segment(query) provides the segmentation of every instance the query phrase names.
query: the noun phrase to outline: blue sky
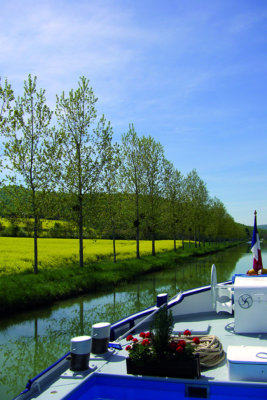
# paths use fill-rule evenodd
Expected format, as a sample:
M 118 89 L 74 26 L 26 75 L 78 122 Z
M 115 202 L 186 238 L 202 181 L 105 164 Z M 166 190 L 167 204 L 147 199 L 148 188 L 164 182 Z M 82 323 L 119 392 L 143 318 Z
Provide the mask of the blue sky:
M 253 226 L 253 211 L 257 209 L 259 225 L 267 222 L 267 2 L 260 0 L 106 0 L 0 0 L 0 76 L 7 77 L 17 95 L 22 94 L 24 81 L 29 73 L 38 76 L 38 86 L 45 89 L 48 104 L 53 108 L 56 94 L 76 88 L 79 77 L 83 75 L 88 78 L 98 100 L 97 106 L 99 117 L 103 112 L 114 128 L 114 140 L 120 141 L 121 135 L 128 130 L 129 123 L 133 123 L 139 135 L 150 135 L 164 146 L 166 158 L 174 163 L 175 167 L 185 175 L 194 168 L 206 183 L 210 196 L 219 198 L 235 221 Z

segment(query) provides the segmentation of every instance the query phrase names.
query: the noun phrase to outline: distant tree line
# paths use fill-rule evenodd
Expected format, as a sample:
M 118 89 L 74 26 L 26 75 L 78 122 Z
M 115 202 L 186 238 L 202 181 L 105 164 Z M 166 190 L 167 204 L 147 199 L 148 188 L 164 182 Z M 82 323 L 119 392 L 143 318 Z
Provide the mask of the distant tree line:
M 51 111 L 46 103 L 45 90 L 37 88 L 37 78 L 30 75 L 24 83 L 24 95 L 16 98 L 9 81 L 0 82 L 0 124 L 2 144 L 1 163 L 0 167 L 5 178 L 2 183 L 3 188 L 0 192 L 1 214 L 6 217 L 32 218 L 32 229 L 34 241 L 34 272 L 38 273 L 38 237 L 42 228 L 40 222 L 41 218 L 47 218 L 68 221 L 74 236 L 79 237 L 79 253 L 80 267 L 84 265 L 83 254 L 83 238 L 92 236 L 113 239 L 114 262 L 116 262 L 116 238 L 136 238 L 136 257 L 140 258 L 139 239 L 151 240 L 151 254 L 156 255 L 155 239 L 172 239 L 176 251 L 176 240 L 190 240 L 196 247 L 205 241 L 232 240 L 244 240 L 249 236 L 245 227 L 235 222 L 219 199 L 210 197 L 205 183 L 194 169 L 184 177 L 165 156 L 163 146 L 151 136 L 138 136 L 132 123 L 129 127 L 128 132 L 122 135 L 121 143 L 114 143 L 111 123 L 106 120 L 104 115 L 98 120 L 95 106 L 97 100 L 87 78 L 81 76 L 76 90 L 71 89 L 68 94 L 63 93 L 56 97 L 55 111 Z M 61 226 L 57 226 L 58 233 Z

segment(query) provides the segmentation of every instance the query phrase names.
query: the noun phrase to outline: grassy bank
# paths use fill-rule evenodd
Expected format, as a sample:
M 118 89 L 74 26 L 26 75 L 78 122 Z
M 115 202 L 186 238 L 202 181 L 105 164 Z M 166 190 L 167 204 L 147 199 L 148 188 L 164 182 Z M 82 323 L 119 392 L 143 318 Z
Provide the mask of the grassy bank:
M 152 256 L 145 256 L 138 260 L 133 258 L 121 260 L 115 264 L 109 260 L 104 260 L 97 262 L 87 262 L 83 268 L 79 267 L 76 262 L 71 264 L 70 262 L 64 265 L 60 264 L 51 268 L 44 268 L 40 270 L 39 274 L 35 275 L 31 272 L 2 274 L 0 277 L 0 315 L 3 316 L 13 313 L 49 305 L 57 300 L 79 295 L 80 294 L 113 288 L 117 285 L 123 282 L 129 282 L 142 275 L 151 272 L 171 268 L 175 263 L 179 263 L 189 257 L 202 255 L 219 251 L 230 246 L 221 244 L 219 245 L 212 244 L 200 248 L 196 248 L 187 246 L 185 250 L 179 249 L 175 252 L 163 252 L 154 257 Z

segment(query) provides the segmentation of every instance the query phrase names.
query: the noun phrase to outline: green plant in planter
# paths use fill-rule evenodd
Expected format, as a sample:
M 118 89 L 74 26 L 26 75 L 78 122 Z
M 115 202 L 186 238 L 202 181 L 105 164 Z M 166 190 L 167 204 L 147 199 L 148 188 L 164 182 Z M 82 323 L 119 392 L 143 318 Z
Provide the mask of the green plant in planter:
M 165 305 L 159 311 L 155 318 L 153 327 L 151 332 L 141 332 L 138 339 L 129 334 L 126 340 L 132 343 L 126 346 L 130 356 L 126 359 L 127 369 L 127 373 L 136 374 L 158 376 L 180 377 L 191 378 L 200 377 L 200 372 L 199 357 L 194 354 L 197 347 L 200 341 L 197 337 L 187 340 L 187 336 L 191 336 L 191 332 L 187 330 L 184 332 L 184 336 L 172 336 L 173 320 L 172 314 Z
M 184 339 L 171 336 L 173 328 L 173 321 L 172 312 L 164 305 L 159 311 L 155 317 L 154 324 L 151 332 L 141 332 L 139 336 L 141 339 L 134 338 L 131 334 L 127 337 L 127 341 L 133 342 L 127 346 L 126 349 L 129 353 L 129 358 L 135 362 L 138 366 L 146 366 L 148 362 L 161 363 L 165 361 L 179 360 L 185 362 L 194 358 L 194 354 L 195 346 L 193 346 Z M 199 344 L 199 338 L 193 338 L 194 345 Z M 187 329 L 184 333 L 185 336 L 191 334 Z
M 155 317 L 154 321 L 153 332 L 151 336 L 151 342 L 152 348 L 157 358 L 161 358 L 165 356 L 168 349 L 168 346 L 170 341 L 171 335 L 173 328 L 173 318 L 171 310 L 168 311 L 167 307 L 165 304 L 158 312 Z

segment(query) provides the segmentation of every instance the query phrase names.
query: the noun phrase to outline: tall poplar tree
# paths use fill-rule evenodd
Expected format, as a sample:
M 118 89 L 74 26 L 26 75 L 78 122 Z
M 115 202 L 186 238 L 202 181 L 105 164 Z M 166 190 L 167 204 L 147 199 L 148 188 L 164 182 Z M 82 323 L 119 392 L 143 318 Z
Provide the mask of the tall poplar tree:
M 197 238 L 198 236 L 200 246 L 200 238 L 201 228 L 205 225 L 205 221 L 206 213 L 208 209 L 209 197 L 205 182 L 198 176 L 197 172 L 194 168 L 186 177 L 185 182 L 186 198 L 187 196 L 188 207 L 187 211 L 189 215 L 189 220 L 191 225 L 192 225 L 194 236 L 195 247 L 197 247 Z
M 134 223 L 136 238 L 136 258 L 140 259 L 140 249 L 139 245 L 140 237 L 140 217 L 141 215 L 140 210 L 140 206 L 141 196 L 143 192 L 144 186 L 144 156 L 142 146 L 140 140 L 135 131 L 134 125 L 130 123 L 128 132 L 122 136 L 122 176 L 125 192 L 133 196 L 134 201 L 134 205 L 135 215 Z
M 6 167 L 10 170 L 9 180 L 14 184 L 20 183 L 28 189 L 30 195 L 28 204 L 24 204 L 25 210 L 29 212 L 33 216 L 34 222 L 33 230 L 34 232 L 34 272 L 38 273 L 38 248 L 37 243 L 39 224 L 43 199 L 41 192 L 46 192 L 51 182 L 51 174 L 53 171 L 53 158 L 56 151 L 53 133 L 49 126 L 51 121 L 52 113 L 46 103 L 45 94 L 45 90 L 41 89 L 37 92 L 37 76 L 33 77 L 29 74 L 27 79 L 24 83 L 24 95 L 16 100 L 14 107 L 10 111 L 8 121 L 8 128 L 5 132 L 6 140 L 4 154 L 8 160 Z
M 143 158 L 144 176 L 143 174 L 144 184 L 145 212 L 145 219 L 152 245 L 152 255 L 156 256 L 155 245 L 156 234 L 160 221 L 163 190 L 164 170 L 164 152 L 163 147 L 160 143 L 155 141 L 151 136 L 145 137 L 144 135 L 140 140 L 140 145 L 142 150 Z
M 102 186 L 104 193 L 103 200 L 104 198 L 104 211 L 102 214 L 102 218 L 106 215 L 105 222 L 106 227 L 110 226 L 111 228 L 113 247 L 113 260 L 116 264 L 116 235 L 119 224 L 120 226 L 122 199 L 122 194 L 120 190 L 120 184 L 118 171 L 121 165 L 120 148 L 117 143 L 113 144 L 112 145 L 111 140 L 107 148 L 107 154 L 105 168 L 104 166 L 102 177 Z
M 164 188 L 163 197 L 165 201 L 165 207 L 166 213 L 165 213 L 167 225 L 169 226 L 169 230 L 173 237 L 174 247 L 174 251 L 177 251 L 176 242 L 178 236 L 178 232 L 180 232 L 182 239 L 182 246 L 184 249 L 185 214 L 184 211 L 185 205 L 184 190 L 184 186 L 183 177 L 180 171 L 179 172 L 169 160 L 165 160 L 164 165 Z
M 83 242 L 84 220 L 85 216 L 84 209 L 86 198 L 89 194 L 97 190 L 101 171 L 106 161 L 106 148 L 110 140 L 112 133 L 110 125 L 107 125 L 104 115 L 96 125 L 95 124 L 97 115 L 95 105 L 97 100 L 91 87 L 89 87 L 89 80 L 82 76 L 79 80 L 78 87 L 75 91 L 71 89 L 67 97 L 63 91 L 61 97 L 57 96 L 57 100 L 55 113 L 57 117 L 58 123 L 61 129 L 58 132 L 58 145 L 60 149 L 60 155 L 58 163 L 58 167 L 60 170 L 61 176 L 58 182 L 58 187 L 73 198 L 74 203 L 71 211 L 75 213 L 75 221 L 78 227 L 79 245 L 79 261 L 81 268 L 84 264 L 83 247 Z

